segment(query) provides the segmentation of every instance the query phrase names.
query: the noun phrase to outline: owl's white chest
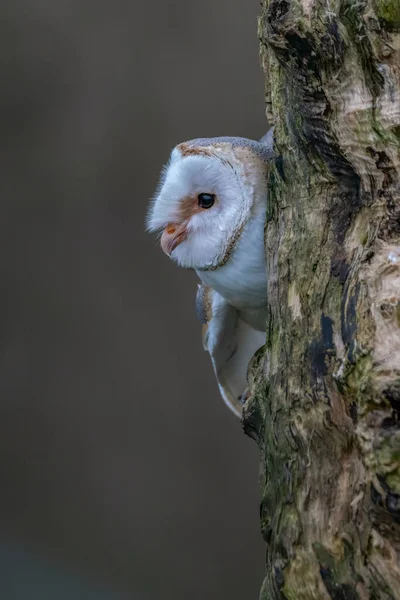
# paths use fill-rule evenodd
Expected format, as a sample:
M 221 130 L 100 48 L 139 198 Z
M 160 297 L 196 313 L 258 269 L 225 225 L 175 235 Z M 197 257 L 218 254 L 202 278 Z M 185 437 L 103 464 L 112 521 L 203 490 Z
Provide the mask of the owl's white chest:
M 251 218 L 245 227 L 228 262 L 214 271 L 197 271 L 198 275 L 203 282 L 213 288 L 232 305 L 240 311 L 241 316 L 255 328 L 265 330 L 265 326 L 267 299 L 267 274 L 264 247 L 264 234 L 265 212 L 263 211 Z

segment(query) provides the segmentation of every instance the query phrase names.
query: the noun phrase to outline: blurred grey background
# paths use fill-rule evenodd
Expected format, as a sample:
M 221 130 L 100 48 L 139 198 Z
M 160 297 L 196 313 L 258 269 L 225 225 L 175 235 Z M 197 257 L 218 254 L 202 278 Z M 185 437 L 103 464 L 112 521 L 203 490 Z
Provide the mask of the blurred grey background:
M 163 1 L 101 0 L 5 0 L 0 7 L 1 294 L 0 379 L 0 597 L 4 600 L 63 598 L 213 599 L 247 600 L 257 598 L 263 575 L 264 553 L 259 527 L 258 451 L 219 397 L 208 356 L 203 351 L 194 310 L 196 275 L 173 266 L 143 228 L 147 203 L 155 189 L 161 167 L 175 143 L 200 136 L 235 135 L 258 138 L 265 132 L 262 73 L 259 67 L 256 25 L 259 3 L 242 0 Z

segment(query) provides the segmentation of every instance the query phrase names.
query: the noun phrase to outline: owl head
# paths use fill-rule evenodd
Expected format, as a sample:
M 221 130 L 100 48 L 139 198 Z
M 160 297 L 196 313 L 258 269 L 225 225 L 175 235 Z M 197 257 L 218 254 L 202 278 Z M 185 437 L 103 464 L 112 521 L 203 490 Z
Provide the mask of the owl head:
M 251 217 L 265 210 L 267 162 L 271 160 L 272 150 L 265 144 L 242 138 L 220 137 L 222 138 L 196 139 L 180 144 L 173 149 L 169 161 L 163 170 L 158 188 L 149 210 L 147 218 L 148 231 L 161 232 L 161 247 L 170 258 L 183 267 L 197 269 L 206 269 L 218 265 L 225 255 L 228 248 L 232 248 Z

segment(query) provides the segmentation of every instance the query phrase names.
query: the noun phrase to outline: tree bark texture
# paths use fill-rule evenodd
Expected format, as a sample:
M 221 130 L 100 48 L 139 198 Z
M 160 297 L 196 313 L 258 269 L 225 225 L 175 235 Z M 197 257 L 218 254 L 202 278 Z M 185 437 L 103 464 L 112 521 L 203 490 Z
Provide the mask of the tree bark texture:
M 263 0 L 259 28 L 262 64 L 265 72 L 267 116 L 275 128 L 276 160 L 270 171 L 266 234 L 266 248 L 269 283 L 269 312 L 266 347 L 255 356 L 249 370 L 249 383 L 252 393 L 244 410 L 244 430 L 256 439 L 261 449 L 261 529 L 267 545 L 266 575 L 261 592 L 262 600 L 400 600 L 400 136 L 400 0 Z

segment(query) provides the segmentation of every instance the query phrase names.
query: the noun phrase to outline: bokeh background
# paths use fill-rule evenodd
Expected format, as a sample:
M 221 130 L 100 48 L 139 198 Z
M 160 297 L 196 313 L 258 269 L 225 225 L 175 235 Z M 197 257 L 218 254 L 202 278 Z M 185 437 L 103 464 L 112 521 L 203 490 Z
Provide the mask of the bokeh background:
M 147 204 L 156 186 L 160 169 L 175 143 L 200 136 L 233 135 L 257 138 L 265 132 L 263 80 L 259 66 L 256 19 L 259 8 L 257 0 L 186 0 L 142 2 L 135 0 L 5 0 L 0 6 L 0 142 L 1 158 L 0 263 L 1 267 L 0 330 L 0 596 L 3 600 L 92 599 L 257 599 L 263 576 L 264 551 L 259 528 L 258 454 L 255 444 L 242 433 L 241 425 L 220 400 L 208 356 L 203 351 L 194 310 L 196 275 L 173 266 L 143 229 Z

